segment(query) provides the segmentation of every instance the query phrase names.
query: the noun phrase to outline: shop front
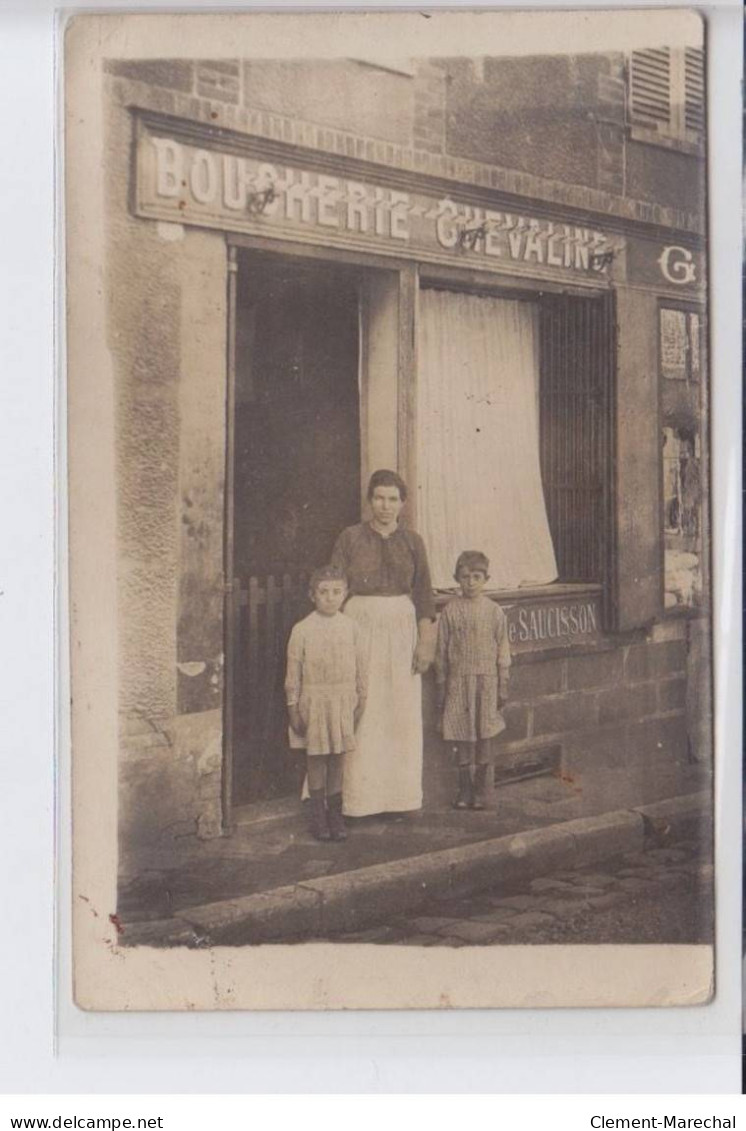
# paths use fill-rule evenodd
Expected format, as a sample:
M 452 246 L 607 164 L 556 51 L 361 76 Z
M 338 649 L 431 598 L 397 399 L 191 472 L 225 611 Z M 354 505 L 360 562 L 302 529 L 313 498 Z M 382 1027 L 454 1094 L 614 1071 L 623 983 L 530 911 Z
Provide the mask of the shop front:
M 663 765 L 709 754 L 688 702 L 687 679 L 700 677 L 691 641 L 707 587 L 702 542 L 705 455 L 702 250 L 698 237 L 620 206 L 615 212 L 495 188 L 489 166 L 452 162 L 449 169 L 394 168 L 351 143 L 331 152 L 287 138 L 280 122 L 262 137 L 129 104 L 116 109 L 120 137 L 129 129 L 135 150 L 127 214 L 116 236 L 122 261 L 136 247 L 151 270 L 151 305 L 141 307 L 139 331 L 152 336 L 172 297 L 176 326 L 161 324 L 174 373 L 168 389 L 134 390 L 173 446 L 173 474 L 160 469 L 164 508 L 179 531 L 162 553 L 172 569 L 173 656 L 153 648 L 165 690 L 158 708 L 171 746 L 162 757 L 139 739 L 136 676 L 122 710 L 133 822 L 158 757 L 171 800 L 190 795 L 198 833 L 208 835 L 297 795 L 300 769 L 286 748 L 282 688 L 285 643 L 291 627 L 307 610 L 306 578 L 329 554 L 339 530 L 361 519 L 368 476 L 377 467 L 397 468 L 411 488 L 406 518 L 426 539 L 439 604 L 448 599 L 455 557 L 465 548 L 483 549 L 491 560 L 490 588 L 508 613 L 515 674 L 497 780 L 547 773 L 568 781 L 592 780 L 594 766 L 625 768 L 642 783 Z M 435 729 L 433 687 L 425 681 L 425 804 L 444 804 L 453 774 Z

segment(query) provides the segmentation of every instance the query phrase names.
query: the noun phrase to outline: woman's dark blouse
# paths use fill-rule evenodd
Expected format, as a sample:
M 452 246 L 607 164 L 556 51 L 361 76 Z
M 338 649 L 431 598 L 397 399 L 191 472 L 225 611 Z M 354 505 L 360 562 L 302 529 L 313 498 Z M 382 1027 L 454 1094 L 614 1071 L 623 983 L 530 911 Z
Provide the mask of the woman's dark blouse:
M 409 595 L 414 603 L 417 619 L 435 619 L 436 614 L 429 568 L 424 542 L 418 533 L 399 526 L 389 537 L 382 537 L 368 522 L 345 528 L 338 538 L 332 556 L 332 562 L 346 571 L 351 595 L 364 596 L 388 596 Z

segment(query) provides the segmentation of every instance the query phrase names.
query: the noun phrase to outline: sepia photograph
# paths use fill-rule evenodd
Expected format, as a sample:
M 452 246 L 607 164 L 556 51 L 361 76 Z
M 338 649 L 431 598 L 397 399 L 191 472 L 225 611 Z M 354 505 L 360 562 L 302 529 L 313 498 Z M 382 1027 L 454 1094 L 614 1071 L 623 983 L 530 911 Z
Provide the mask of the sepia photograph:
M 708 1002 L 714 988 L 713 756 L 706 166 L 706 27 L 699 13 L 661 12 L 75 16 L 66 24 L 63 68 L 74 867 L 75 1000 L 86 1009 L 471 1007 L 505 1005 L 660 1005 Z M 220 989 L 206 987 L 220 955 Z

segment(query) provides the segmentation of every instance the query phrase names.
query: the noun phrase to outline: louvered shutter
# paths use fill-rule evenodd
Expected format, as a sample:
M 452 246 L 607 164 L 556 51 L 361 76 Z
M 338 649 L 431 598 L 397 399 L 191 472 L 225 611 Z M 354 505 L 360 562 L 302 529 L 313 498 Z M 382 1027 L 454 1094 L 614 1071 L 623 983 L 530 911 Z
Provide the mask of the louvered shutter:
M 635 51 L 631 53 L 629 75 L 629 93 L 630 115 L 632 122 L 670 136 L 683 138 L 689 135 L 702 133 L 704 128 L 704 53 L 702 49 L 688 47 L 685 51 L 657 48 Z
M 656 129 L 659 125 L 665 130 L 670 127 L 671 111 L 671 62 L 669 48 L 640 50 L 632 52 L 630 68 L 630 103 L 632 120 Z
M 685 119 L 686 129 L 700 133 L 704 130 L 705 121 L 704 108 L 704 52 L 699 49 L 685 49 Z

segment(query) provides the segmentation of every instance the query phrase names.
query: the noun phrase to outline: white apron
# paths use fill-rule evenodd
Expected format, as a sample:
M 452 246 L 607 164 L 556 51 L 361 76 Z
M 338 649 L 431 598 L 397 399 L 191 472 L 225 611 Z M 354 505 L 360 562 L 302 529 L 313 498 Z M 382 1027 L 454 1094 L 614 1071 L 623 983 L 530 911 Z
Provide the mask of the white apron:
M 356 749 L 345 756 L 343 797 L 345 815 L 356 817 L 379 813 L 418 810 L 422 805 L 422 776 L 423 752 L 421 676 L 412 674 L 412 663 L 417 641 L 417 624 L 414 606 L 408 595 L 396 596 L 352 596 L 345 606 L 345 614 L 356 621 L 363 631 L 368 651 L 368 684 L 366 708 L 356 735 Z

